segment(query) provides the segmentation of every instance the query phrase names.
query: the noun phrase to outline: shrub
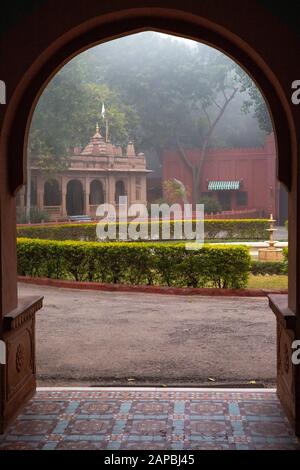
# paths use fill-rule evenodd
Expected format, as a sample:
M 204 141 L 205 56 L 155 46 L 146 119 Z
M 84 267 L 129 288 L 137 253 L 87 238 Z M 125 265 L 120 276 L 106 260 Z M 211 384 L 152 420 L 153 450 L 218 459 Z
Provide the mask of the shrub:
M 57 240 L 68 240 L 91 241 L 96 241 L 96 223 L 61 223 L 63 224 L 35 225 L 25 225 L 17 226 L 17 234 L 19 237 L 32 238 L 46 239 Z
M 216 246 L 206 245 L 198 250 L 186 250 L 185 243 L 101 242 L 56 241 L 20 238 L 17 240 L 18 262 L 18 273 L 22 275 L 63 279 L 72 279 L 78 281 L 92 281 L 114 283 L 167 285 L 175 287 L 179 286 L 233 288 L 239 288 L 246 287 L 250 268 L 250 256 L 247 248 L 242 246 L 228 246 L 222 245 Z
M 222 211 L 222 209 L 221 205 L 218 200 L 212 197 L 207 196 L 200 199 L 199 204 L 204 204 L 204 212 L 207 214 L 214 214 Z
M 283 263 L 284 267 L 283 268 L 283 272 L 284 274 L 288 274 L 288 247 L 284 247 L 286 248 L 283 248 L 283 253 L 284 259 Z
M 163 182 L 163 191 L 165 196 L 164 198 L 167 202 L 169 204 L 180 203 L 187 199 L 187 192 L 183 184 L 182 184 L 174 179 L 170 179 Z
M 36 223 L 47 222 L 49 221 L 49 217 L 48 213 L 35 207 L 31 207 L 30 212 L 30 222 L 35 224 Z M 27 217 L 25 208 L 18 207 L 17 210 L 17 223 L 20 224 L 25 224 L 29 222 Z
M 267 234 L 266 229 L 269 228 L 269 222 L 265 219 L 240 219 L 235 220 L 231 219 L 223 220 L 212 220 L 205 220 L 205 238 L 210 239 L 220 238 L 227 239 L 258 240 L 264 240 Z
M 286 273 L 285 268 L 285 262 L 283 261 L 276 262 L 256 261 L 252 261 L 251 264 L 251 273 L 254 275 L 277 275 L 284 274 Z
M 204 221 L 205 239 L 218 239 L 257 240 L 265 239 L 267 234 L 266 230 L 269 226 L 267 219 L 261 219 L 215 220 L 212 219 Z M 19 237 L 59 240 L 97 241 L 96 230 L 96 223 L 87 223 L 83 224 L 79 223 L 70 224 L 69 222 L 64 224 L 56 224 L 33 226 L 17 226 L 17 233 Z M 175 224 L 182 224 L 182 221 L 171 221 L 170 226 L 171 238 L 173 237 Z M 154 222 L 151 224 L 159 224 L 161 234 L 162 225 L 167 223 L 164 221 L 162 222 Z M 149 224 L 149 236 L 151 232 L 150 223 Z M 118 232 L 119 225 L 117 222 L 116 227 Z

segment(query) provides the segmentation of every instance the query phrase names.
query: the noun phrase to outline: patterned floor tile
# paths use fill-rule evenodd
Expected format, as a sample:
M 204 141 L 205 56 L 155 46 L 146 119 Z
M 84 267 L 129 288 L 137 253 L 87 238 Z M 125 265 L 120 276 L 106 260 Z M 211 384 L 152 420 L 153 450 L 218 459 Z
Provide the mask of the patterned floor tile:
M 42 449 L 47 450 L 93 450 L 110 449 L 137 450 L 141 449 L 156 450 L 206 450 L 287 449 L 300 450 L 299 441 L 295 438 L 274 391 L 247 390 L 163 389 L 150 389 L 134 388 L 112 389 L 106 388 L 96 389 L 54 389 L 39 390 L 4 436 L 0 436 L 0 450 Z
M 201 401 L 196 401 L 196 400 L 190 403 L 190 412 L 191 416 L 195 415 L 208 416 L 219 416 L 223 417 L 225 411 L 226 405 L 227 404 L 223 402 Z
M 84 414 L 87 415 L 110 415 L 115 414 L 119 412 L 119 404 L 115 401 L 109 401 L 103 400 L 102 402 L 88 401 L 81 403 L 79 407 L 78 408 L 78 413 Z
M 77 435 L 99 435 L 97 434 L 105 435 L 110 434 L 112 430 L 112 420 L 107 420 L 91 418 L 84 419 L 77 417 L 69 423 L 65 430 L 66 434 L 72 435 L 76 434 Z
M 12 435 L 19 436 L 31 436 L 44 435 L 49 434 L 53 430 L 56 425 L 56 420 L 54 419 L 48 420 L 50 419 L 40 419 L 40 415 L 33 415 L 31 419 L 27 419 L 27 416 L 21 416 L 15 423 L 12 427 L 10 431 Z
M 64 441 L 60 442 L 55 446 L 55 450 L 102 450 L 106 449 L 107 446 L 107 442 L 103 441 L 95 441 L 93 442 L 89 440 L 69 441 Z
M 36 442 L 30 442 L 19 440 L 18 441 L 14 441 L 6 440 L 5 442 L 1 443 L 0 444 L 0 451 L 7 450 L 40 450 L 44 444 L 40 441 Z

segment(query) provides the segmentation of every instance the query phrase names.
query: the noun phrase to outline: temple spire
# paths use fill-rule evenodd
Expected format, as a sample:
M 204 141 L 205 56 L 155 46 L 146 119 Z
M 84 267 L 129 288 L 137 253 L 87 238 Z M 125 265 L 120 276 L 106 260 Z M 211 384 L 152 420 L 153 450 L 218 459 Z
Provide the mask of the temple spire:
M 133 142 L 130 140 L 128 143 L 127 148 L 127 152 L 126 152 L 128 157 L 135 157 L 136 155 L 136 154 Z
M 97 121 L 96 126 L 96 133 L 99 133 L 99 125 Z

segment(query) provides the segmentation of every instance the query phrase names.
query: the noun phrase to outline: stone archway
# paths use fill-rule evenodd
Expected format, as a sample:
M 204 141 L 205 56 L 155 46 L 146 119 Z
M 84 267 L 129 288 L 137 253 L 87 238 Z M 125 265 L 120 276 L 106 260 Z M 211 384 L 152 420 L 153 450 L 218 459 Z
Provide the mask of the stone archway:
M 59 182 L 55 179 L 50 179 L 52 180 L 47 180 L 44 184 L 44 206 L 60 206 L 61 202 L 61 195 L 60 191 Z
M 5 384 L 0 388 L 1 412 L 0 423 L 2 430 L 35 389 L 34 359 L 31 354 L 34 349 L 34 313 L 41 305 L 40 298 L 29 305 L 17 298 L 15 228 L 15 194 L 26 180 L 26 152 L 28 132 L 35 105 L 43 89 L 57 70 L 76 54 L 95 44 L 138 31 L 153 30 L 181 36 L 204 42 L 219 49 L 233 58 L 250 74 L 261 90 L 269 106 L 275 130 L 278 155 L 278 178 L 289 190 L 289 292 L 288 303 L 271 303 L 277 315 L 279 337 L 278 344 L 278 364 L 286 364 L 291 358 L 291 342 L 294 337 L 300 337 L 300 251 L 298 247 L 300 209 L 299 205 L 300 179 L 298 168 L 300 140 L 300 109 L 291 106 L 290 94 L 291 84 L 295 79 L 295 57 L 300 56 L 300 43 L 297 37 L 267 11 L 251 0 L 244 0 L 243 5 L 237 5 L 234 0 L 226 2 L 200 2 L 183 6 L 179 0 L 149 1 L 145 8 L 145 2 L 137 0 L 116 1 L 113 5 L 101 4 L 96 0 L 90 0 L 82 11 L 82 2 L 74 0 L 71 11 L 66 4 L 60 4 L 60 23 L 56 21 L 57 12 L 51 3 L 41 7 L 30 16 L 14 31 L 9 32 L 2 41 L 3 63 L 9 64 L 1 77 L 8 85 L 7 107 L 0 116 L 2 128 L 0 145 L 1 157 L 1 205 L 0 224 L 2 228 L 0 254 L 2 272 L 1 281 L 1 313 L 3 320 L 0 326 L 0 337 L 11 344 L 10 358 L 1 377 Z M 279 368 L 279 394 L 296 432 L 300 435 L 300 375 L 296 366 Z M 33 366 L 22 374 L 22 385 L 14 368 L 20 334 L 28 322 L 31 322 L 30 339 L 23 343 L 26 361 L 30 355 Z M 12 315 L 17 315 L 19 325 L 16 329 Z M 56 23 L 56 28 L 46 27 L 52 21 Z M 13 53 L 17 47 L 19 51 L 18 57 Z M 42 39 L 38 42 L 34 40 L 37 36 Z M 268 24 L 268 36 L 264 33 Z
M 105 201 L 104 193 L 103 184 L 101 181 L 97 180 L 93 180 L 90 185 L 90 189 L 89 204 L 92 205 L 99 205 L 104 203 Z
M 83 215 L 84 211 L 84 197 L 82 183 L 78 180 L 70 180 L 67 184 L 66 205 L 67 211 L 67 215 Z
M 126 195 L 126 191 L 124 182 L 123 180 L 119 180 L 116 182 L 115 189 L 115 203 L 118 204 L 119 204 L 119 198 Z

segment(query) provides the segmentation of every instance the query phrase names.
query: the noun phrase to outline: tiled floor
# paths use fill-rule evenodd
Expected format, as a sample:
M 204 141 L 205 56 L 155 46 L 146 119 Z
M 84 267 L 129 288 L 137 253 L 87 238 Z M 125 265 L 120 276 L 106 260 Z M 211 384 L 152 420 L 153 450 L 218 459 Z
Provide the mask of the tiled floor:
M 274 390 L 174 389 L 147 389 L 143 388 L 61 389 L 50 388 L 38 390 L 34 398 L 11 427 L 6 435 L 0 438 L 0 450 L 9 449 L 149 449 L 175 450 L 190 449 L 300 449 L 300 446 L 291 429 L 279 403 Z

